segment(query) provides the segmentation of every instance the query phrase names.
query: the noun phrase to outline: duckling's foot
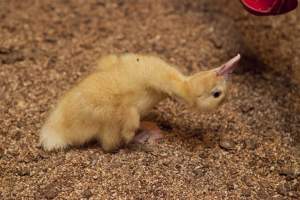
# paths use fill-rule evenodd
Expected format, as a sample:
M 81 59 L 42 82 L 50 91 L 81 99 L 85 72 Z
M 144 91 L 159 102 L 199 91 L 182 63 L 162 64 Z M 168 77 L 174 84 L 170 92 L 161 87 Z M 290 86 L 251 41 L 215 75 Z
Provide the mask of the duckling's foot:
M 147 121 L 143 121 L 142 123 L 141 121 L 140 127 L 137 132 L 133 140 L 134 143 L 139 143 L 143 144 L 144 143 L 148 143 L 153 144 L 157 142 L 163 138 L 163 134 L 162 134 L 160 129 L 155 123 Z

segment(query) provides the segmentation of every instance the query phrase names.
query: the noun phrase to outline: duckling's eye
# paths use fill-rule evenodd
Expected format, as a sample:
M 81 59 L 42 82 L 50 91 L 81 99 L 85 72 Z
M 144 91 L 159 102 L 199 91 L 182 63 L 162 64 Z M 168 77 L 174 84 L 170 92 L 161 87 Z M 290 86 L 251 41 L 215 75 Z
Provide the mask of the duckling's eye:
M 212 95 L 214 98 L 218 98 L 222 93 L 221 91 L 217 90 L 218 91 L 214 91 L 213 90 Z

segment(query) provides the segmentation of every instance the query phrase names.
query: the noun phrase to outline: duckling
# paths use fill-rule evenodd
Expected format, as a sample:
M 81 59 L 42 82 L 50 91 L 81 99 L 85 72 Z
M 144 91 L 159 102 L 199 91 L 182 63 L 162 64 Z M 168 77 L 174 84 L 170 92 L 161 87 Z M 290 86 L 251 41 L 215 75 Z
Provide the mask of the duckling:
M 186 76 L 181 73 L 172 65 L 155 56 L 134 54 L 129 53 L 120 55 L 110 55 L 103 57 L 99 60 L 97 69 L 92 73 L 81 81 L 61 98 L 55 108 L 51 111 L 49 116 L 42 128 L 40 134 L 40 143 L 45 150 L 52 150 L 63 149 L 72 145 L 81 145 L 91 140 L 97 139 L 105 152 L 113 152 L 130 143 L 137 137 L 136 132 L 139 128 L 140 122 L 157 103 L 170 96 L 176 97 L 183 100 L 192 108 L 200 112 L 205 112 L 213 110 L 220 106 L 224 100 L 228 91 L 228 77 L 236 67 L 240 58 L 239 54 L 220 67 L 206 71 L 202 71 L 190 76 Z

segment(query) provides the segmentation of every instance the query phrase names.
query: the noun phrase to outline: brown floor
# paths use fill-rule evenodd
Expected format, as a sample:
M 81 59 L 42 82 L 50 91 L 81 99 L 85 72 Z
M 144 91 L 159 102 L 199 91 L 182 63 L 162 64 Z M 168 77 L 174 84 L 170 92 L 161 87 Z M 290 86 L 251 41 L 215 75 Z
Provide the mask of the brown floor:
M 252 46 L 251 39 L 262 36 L 267 31 L 258 29 L 259 34 L 255 34 L 255 26 L 247 26 L 243 24 L 250 16 L 241 11 L 240 18 L 228 14 L 228 10 L 220 11 L 222 1 L 213 1 L 175 0 L 171 1 L 147 0 L 108 1 L 96 0 L 91 1 L 77 0 L 46 1 L 32 0 L 17 1 L 2 0 L 0 4 L 0 175 L 0 199 L 89 199 L 270 199 L 297 198 L 300 194 L 300 138 L 300 87 L 291 82 L 288 74 L 275 72 L 263 61 L 275 61 L 265 55 L 279 55 L 267 52 L 259 60 L 255 55 L 255 47 L 261 53 L 262 38 Z M 56 153 L 47 153 L 37 147 L 38 132 L 44 121 L 48 111 L 60 95 L 93 69 L 94 61 L 102 55 L 109 53 L 131 52 L 154 53 L 179 66 L 185 74 L 217 66 L 239 51 L 244 55 L 243 66 L 233 78 L 233 88 L 228 102 L 214 113 L 198 115 L 188 110 L 181 104 L 171 100 L 161 103 L 150 116 L 165 130 L 166 139 L 157 145 L 131 146 L 115 154 L 104 154 L 98 144 L 92 143 L 80 148 L 73 148 L 67 151 Z M 281 34 L 286 48 L 300 46 L 299 40 L 292 39 L 300 35 L 289 28 L 291 35 Z M 252 28 L 252 36 L 243 38 L 245 30 Z M 269 51 L 279 48 L 276 43 L 268 43 Z M 288 64 L 289 60 L 281 59 L 280 65 Z M 280 17 L 280 21 L 294 17 Z M 293 60 L 300 60 L 297 53 Z M 234 10 L 242 10 L 239 6 Z

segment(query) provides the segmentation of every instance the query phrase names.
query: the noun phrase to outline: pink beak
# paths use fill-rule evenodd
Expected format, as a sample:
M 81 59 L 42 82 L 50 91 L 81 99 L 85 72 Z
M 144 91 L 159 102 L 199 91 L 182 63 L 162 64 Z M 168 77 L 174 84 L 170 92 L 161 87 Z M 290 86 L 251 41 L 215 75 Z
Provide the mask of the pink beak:
M 238 55 L 234 57 L 221 66 L 217 68 L 217 71 L 216 72 L 218 76 L 225 76 L 231 74 L 238 65 L 237 65 L 241 57 L 239 53 Z

